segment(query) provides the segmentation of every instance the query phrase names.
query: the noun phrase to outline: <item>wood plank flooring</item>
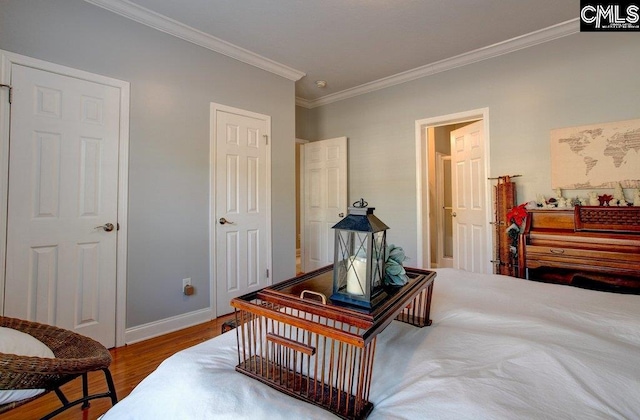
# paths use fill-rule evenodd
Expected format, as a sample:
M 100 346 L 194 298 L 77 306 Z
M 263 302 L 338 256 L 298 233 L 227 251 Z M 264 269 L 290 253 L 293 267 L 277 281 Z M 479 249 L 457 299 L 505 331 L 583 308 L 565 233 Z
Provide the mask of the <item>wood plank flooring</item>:
M 206 323 L 201 324 L 155 338 L 118 348 L 110 349 L 113 361 L 110 367 L 119 400 L 128 395 L 137 384 L 154 370 L 166 358 L 179 351 L 220 335 L 222 324 L 234 315 L 228 315 Z M 6 413 L 0 415 L 0 420 L 24 420 L 39 419 L 62 405 L 54 393 L 52 392 L 44 396 Z M 85 410 L 80 409 L 80 405 L 74 407 L 55 417 L 54 420 L 94 420 L 98 418 L 111 407 L 110 399 L 106 398 L 91 401 L 91 406 Z M 91 372 L 89 376 L 89 390 L 91 394 L 98 392 L 106 392 L 107 388 L 102 372 Z M 82 382 L 79 378 L 61 388 L 70 401 L 81 397 Z

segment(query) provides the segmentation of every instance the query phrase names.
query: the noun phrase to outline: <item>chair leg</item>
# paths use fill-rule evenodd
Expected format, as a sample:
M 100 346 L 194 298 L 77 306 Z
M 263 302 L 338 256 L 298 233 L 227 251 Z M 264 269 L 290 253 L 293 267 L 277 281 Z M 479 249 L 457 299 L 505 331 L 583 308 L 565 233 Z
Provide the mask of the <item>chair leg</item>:
M 63 405 L 64 406 L 68 405 L 69 403 L 68 399 L 66 397 L 60 388 L 55 388 L 54 391 L 59 399 Z
M 112 406 L 116 404 L 118 402 L 117 397 L 115 386 L 113 381 L 112 376 L 108 368 L 104 368 L 103 370 L 107 384 L 109 392 L 108 393 L 110 396 L 112 404 Z
M 53 389 L 62 403 L 62 407 L 55 410 L 42 418 L 41 420 L 47 420 L 78 404 L 82 404 L 82 409 L 89 408 L 89 400 L 109 397 L 111 400 L 112 406 L 118 402 L 114 382 L 111 374 L 108 368 L 101 369 L 105 376 L 105 380 L 107 384 L 108 390 L 107 392 L 89 395 L 88 388 L 88 377 L 86 372 L 82 374 L 83 397 L 70 402 L 59 388 Z
M 88 393 L 88 376 L 86 372 L 82 374 L 82 378 L 83 396 L 85 398 L 87 398 L 89 394 Z M 85 400 L 80 408 L 84 409 L 88 408 L 90 405 L 89 400 Z

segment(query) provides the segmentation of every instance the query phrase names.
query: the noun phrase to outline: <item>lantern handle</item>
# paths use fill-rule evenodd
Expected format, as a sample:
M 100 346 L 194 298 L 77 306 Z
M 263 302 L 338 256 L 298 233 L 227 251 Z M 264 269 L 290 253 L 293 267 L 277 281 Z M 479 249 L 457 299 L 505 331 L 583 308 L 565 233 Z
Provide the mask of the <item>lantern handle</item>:
M 300 295 L 300 299 L 304 299 L 304 294 L 307 293 L 318 296 L 321 298 L 322 302 L 322 304 L 326 305 L 326 300 L 327 300 L 325 295 L 321 293 L 312 291 L 310 290 L 303 290 Z
M 368 202 L 366 202 L 362 197 L 360 200 L 353 203 L 353 207 L 358 208 L 364 208 L 368 206 Z

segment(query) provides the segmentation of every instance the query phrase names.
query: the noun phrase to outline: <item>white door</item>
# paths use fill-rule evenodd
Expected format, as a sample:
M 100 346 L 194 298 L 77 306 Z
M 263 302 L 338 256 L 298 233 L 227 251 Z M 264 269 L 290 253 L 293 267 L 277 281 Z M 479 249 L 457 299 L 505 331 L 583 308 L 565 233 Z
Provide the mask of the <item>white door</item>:
M 6 267 L 4 315 L 56 325 L 93 338 L 108 347 L 115 346 L 117 220 L 118 212 L 118 149 L 120 122 L 120 90 L 114 87 L 14 64 L 12 68 L 13 101 L 11 112 Z M 114 229 L 96 228 L 111 223 Z
M 271 264 L 270 257 L 270 155 L 269 151 L 270 131 L 270 117 L 218 105 L 212 105 L 212 112 L 215 142 L 215 156 L 212 163 L 215 168 L 215 208 L 214 217 L 215 242 L 212 246 L 215 251 L 216 299 L 216 316 L 231 313 L 233 309 L 229 303 L 231 299 L 264 287 L 270 284 L 269 272 Z
M 336 138 L 308 143 L 303 145 L 304 155 L 304 212 L 303 235 L 304 239 L 303 258 L 303 271 L 308 272 L 333 263 L 334 253 L 334 232 L 331 228 L 347 214 L 347 137 Z
M 436 153 L 437 203 L 437 244 L 437 264 L 438 268 L 453 268 L 453 257 L 452 226 L 453 222 L 452 217 L 453 210 L 452 203 L 451 161 L 451 157 L 440 153 Z
M 487 241 L 486 234 L 487 213 L 485 208 L 486 180 L 484 161 L 484 130 L 482 121 L 478 121 L 451 132 L 451 149 L 453 196 L 453 231 L 454 267 L 468 271 L 480 273 L 487 273 L 490 260 L 486 245 Z

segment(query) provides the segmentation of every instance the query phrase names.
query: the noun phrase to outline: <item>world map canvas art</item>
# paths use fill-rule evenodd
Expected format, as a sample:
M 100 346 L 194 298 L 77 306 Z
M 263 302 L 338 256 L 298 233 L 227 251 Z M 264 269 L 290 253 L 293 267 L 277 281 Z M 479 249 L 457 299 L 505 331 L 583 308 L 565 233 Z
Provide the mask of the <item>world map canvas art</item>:
M 613 188 L 619 182 L 623 188 L 640 188 L 640 119 L 624 121 L 558 129 L 551 130 L 551 173 L 552 188 L 572 189 Z

